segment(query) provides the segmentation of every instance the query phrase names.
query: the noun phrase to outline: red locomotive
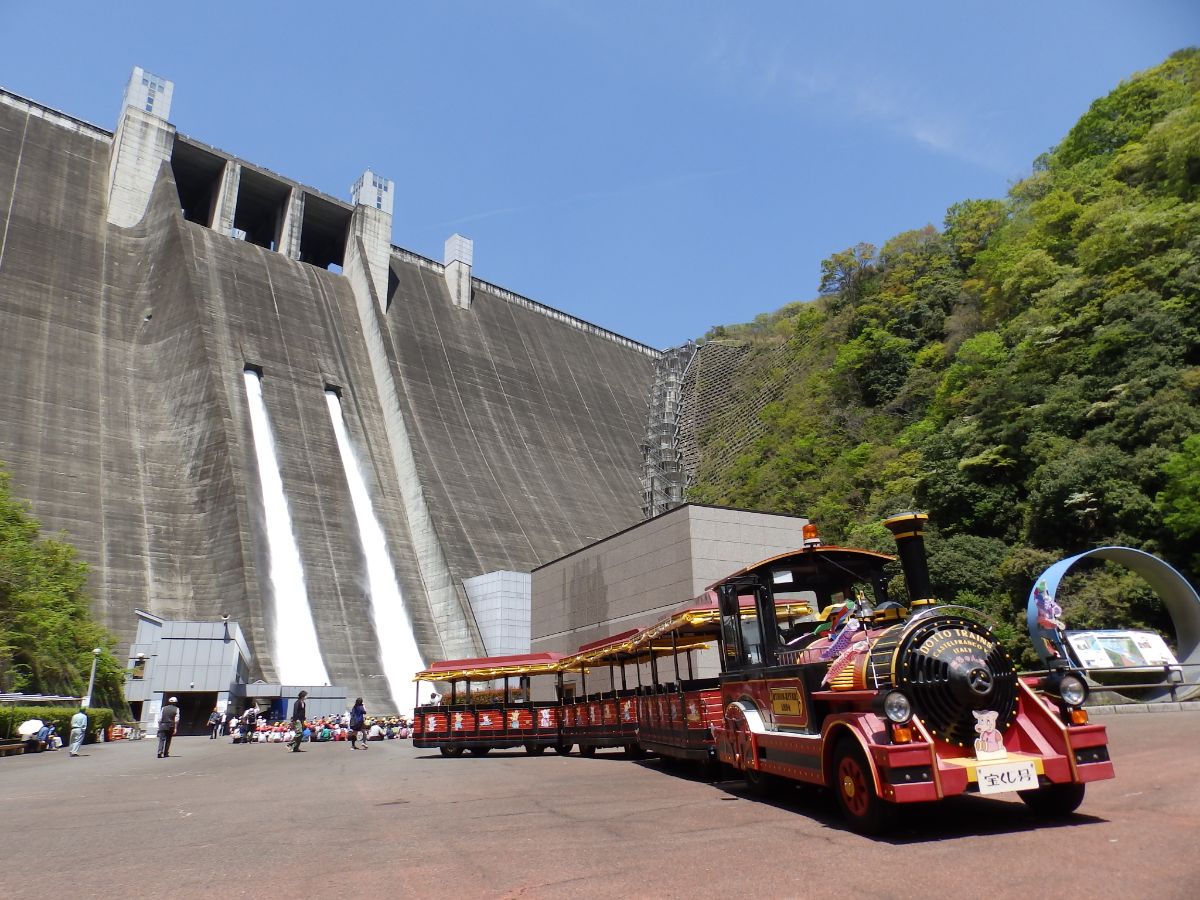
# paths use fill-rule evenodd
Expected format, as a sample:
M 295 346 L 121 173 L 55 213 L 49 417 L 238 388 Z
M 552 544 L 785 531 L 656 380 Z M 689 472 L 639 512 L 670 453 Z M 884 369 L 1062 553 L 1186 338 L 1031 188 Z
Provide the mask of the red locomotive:
M 887 596 L 885 567 L 894 557 L 872 551 L 822 545 L 813 526 L 805 526 L 805 547 L 744 568 L 711 585 L 705 594 L 657 624 L 586 645 L 570 656 L 547 655 L 440 662 L 416 678 L 451 682 L 449 700 L 416 709 L 415 744 L 451 755 L 519 745 L 536 754 L 549 747 L 566 754 L 577 744 L 584 756 L 606 746 L 727 765 L 764 793 L 786 780 L 832 788 L 851 827 L 870 834 L 886 830 L 901 805 L 968 793 L 993 794 L 1014 791 L 1037 813 L 1062 816 L 1079 807 L 1088 781 L 1114 777 L 1103 726 L 1089 723 L 1083 704 L 1088 694 L 1082 674 L 1065 666 L 1033 675 L 1018 675 L 1012 661 L 974 610 L 939 603 L 931 597 L 922 539 L 925 515 L 907 512 L 884 522 L 896 538 L 908 595 L 906 604 Z M 717 642 L 720 675 L 697 678 L 693 652 Z M 472 683 L 503 680 L 504 688 L 479 704 L 470 692 Z M 557 688 L 542 700 L 532 699 L 532 678 L 553 676 Z M 606 690 L 588 693 L 588 673 L 607 667 Z

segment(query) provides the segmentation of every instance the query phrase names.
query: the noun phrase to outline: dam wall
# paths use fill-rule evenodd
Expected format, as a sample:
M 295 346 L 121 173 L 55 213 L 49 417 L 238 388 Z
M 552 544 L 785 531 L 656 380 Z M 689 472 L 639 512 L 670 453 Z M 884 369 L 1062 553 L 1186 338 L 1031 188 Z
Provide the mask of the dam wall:
M 167 619 L 216 620 L 226 613 L 241 624 L 255 661 L 251 677 L 274 683 L 274 615 L 256 458 L 243 380 L 247 366 L 259 372 L 323 661 L 331 679 L 379 711 L 391 708 L 369 609 L 365 558 L 324 391 L 335 388 L 384 535 L 417 644 L 428 660 L 485 652 L 462 581 L 497 570 L 526 571 L 639 520 L 639 442 L 656 351 L 466 274 L 469 297 L 452 297 L 445 265 L 378 241 L 390 225 L 390 202 L 348 204 L 221 153 L 134 109 L 114 134 L 10 94 L 0 95 L 0 349 L 10 385 L 0 396 L 0 459 L 48 532 L 64 531 L 89 565 L 95 611 L 126 647 L 135 637 L 137 607 Z M 160 130 L 138 140 L 153 151 L 121 165 L 137 174 L 129 190 L 113 191 L 115 141 L 143 126 Z M 121 197 L 116 222 L 110 198 Z

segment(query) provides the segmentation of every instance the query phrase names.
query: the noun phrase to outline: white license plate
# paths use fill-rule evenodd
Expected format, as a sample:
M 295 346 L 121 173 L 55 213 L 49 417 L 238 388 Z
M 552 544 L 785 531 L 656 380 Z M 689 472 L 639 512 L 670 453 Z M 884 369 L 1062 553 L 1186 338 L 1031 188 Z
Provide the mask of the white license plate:
M 1026 761 L 977 766 L 977 777 L 980 794 L 995 794 L 1014 791 L 1036 789 L 1039 783 L 1034 762 Z

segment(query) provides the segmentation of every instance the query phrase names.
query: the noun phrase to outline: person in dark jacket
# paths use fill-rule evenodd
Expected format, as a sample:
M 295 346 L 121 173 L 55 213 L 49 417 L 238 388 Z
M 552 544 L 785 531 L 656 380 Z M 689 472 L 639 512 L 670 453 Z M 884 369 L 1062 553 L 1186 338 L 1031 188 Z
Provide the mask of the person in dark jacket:
M 362 698 L 358 697 L 350 713 L 349 729 L 352 749 L 357 749 L 357 742 L 361 740 L 363 749 L 367 749 L 365 726 L 365 706 Z
M 305 728 L 306 714 L 306 700 L 307 692 L 301 690 L 293 706 L 292 719 L 295 736 L 291 745 L 292 752 L 300 752 Z
M 210 730 L 210 739 L 217 739 L 223 722 L 224 716 L 218 709 L 215 708 L 208 718 L 207 724 Z
M 242 729 L 242 743 L 255 743 L 259 711 L 257 705 L 252 702 L 246 709 L 241 719 Z
M 158 739 L 158 758 L 168 758 L 172 739 L 177 729 L 179 709 L 176 705 L 178 701 L 176 697 L 170 697 L 167 704 L 160 711 L 157 731 Z

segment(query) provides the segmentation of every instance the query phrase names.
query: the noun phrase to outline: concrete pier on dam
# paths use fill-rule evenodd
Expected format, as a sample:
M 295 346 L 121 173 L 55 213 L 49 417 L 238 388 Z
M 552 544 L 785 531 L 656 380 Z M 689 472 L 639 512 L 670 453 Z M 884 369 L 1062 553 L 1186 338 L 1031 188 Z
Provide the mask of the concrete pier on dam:
M 345 203 L 178 134 L 169 119 L 172 84 L 135 68 L 115 133 L 0 90 L 0 350 L 10 384 L 0 395 L 0 459 L 48 532 L 63 530 L 89 565 L 95 610 L 127 648 L 135 635 L 135 607 L 167 619 L 216 620 L 226 613 L 240 623 L 255 658 L 251 677 L 277 682 L 274 641 L 277 633 L 260 482 L 243 372 L 258 371 L 325 671 L 378 712 L 393 708 L 372 619 L 363 547 L 325 395 L 336 391 L 420 652 L 429 660 L 488 652 L 462 582 L 493 571 L 526 571 L 639 520 L 640 442 L 657 351 L 473 277 L 472 242 L 455 235 L 441 264 L 390 244 L 394 183 L 368 170 Z

